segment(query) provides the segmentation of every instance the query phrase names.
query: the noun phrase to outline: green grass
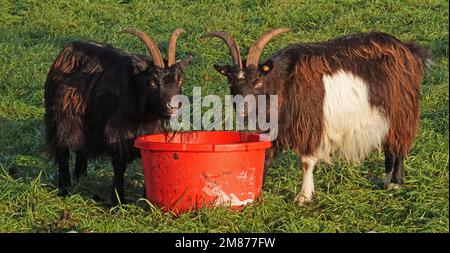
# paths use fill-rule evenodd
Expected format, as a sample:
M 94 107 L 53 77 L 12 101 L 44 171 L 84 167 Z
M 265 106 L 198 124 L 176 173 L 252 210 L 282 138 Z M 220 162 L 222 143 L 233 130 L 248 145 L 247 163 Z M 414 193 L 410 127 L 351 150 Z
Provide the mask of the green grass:
M 50 232 L 75 230 L 81 232 L 129 232 L 134 231 L 159 232 L 449 232 L 449 145 L 449 124 L 448 29 L 448 1 L 331 1 L 251 0 L 217 1 L 112 1 L 76 1 L 0 0 L 0 232 Z M 272 166 L 261 199 L 240 213 L 223 208 L 202 210 L 186 214 L 174 219 L 153 207 L 147 210 L 132 204 L 109 208 L 94 201 L 92 196 L 97 195 L 105 199 L 109 198 L 112 170 L 108 161 L 89 164 L 89 176 L 73 187 L 75 194 L 65 198 L 57 197 L 55 188 L 56 168 L 43 152 L 43 90 L 46 74 L 52 62 L 65 43 L 80 38 L 109 43 L 128 52 L 145 52 L 143 45 L 135 38 L 117 32 L 128 27 L 135 27 L 149 32 L 162 45 L 162 51 L 166 52 L 168 38 L 173 28 L 182 27 L 190 33 L 181 36 L 177 47 L 178 58 L 193 54 L 194 60 L 187 70 L 184 93 L 190 95 L 193 86 L 201 86 L 203 94 L 225 95 L 229 92 L 225 79 L 213 70 L 212 64 L 219 62 L 231 62 L 227 49 L 220 40 L 197 41 L 198 37 L 205 31 L 227 30 L 235 36 L 244 54 L 251 41 L 271 27 L 294 27 L 298 31 L 275 38 L 267 47 L 263 58 L 291 42 L 306 42 L 324 40 L 352 32 L 376 30 L 388 32 L 403 40 L 416 40 L 433 51 L 435 64 L 422 85 L 420 130 L 405 164 L 406 174 L 406 185 L 400 190 L 380 190 L 383 173 L 383 155 L 375 152 L 362 165 L 351 165 L 337 159 L 331 164 L 320 164 L 315 173 L 316 195 L 313 203 L 301 208 L 292 203 L 298 189 L 301 176 L 298 159 L 289 151 L 283 153 Z M 135 202 L 141 194 L 142 175 L 139 162 L 134 162 L 126 173 L 126 189 L 128 198 Z M 15 180 L 7 175 L 10 168 L 18 171 Z

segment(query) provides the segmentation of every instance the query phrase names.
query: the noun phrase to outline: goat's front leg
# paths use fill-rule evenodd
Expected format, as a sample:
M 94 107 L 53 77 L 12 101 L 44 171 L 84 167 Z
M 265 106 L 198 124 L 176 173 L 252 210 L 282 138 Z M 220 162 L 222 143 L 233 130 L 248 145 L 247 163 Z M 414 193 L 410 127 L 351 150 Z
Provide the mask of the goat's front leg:
M 113 167 L 114 171 L 112 190 L 112 192 L 111 201 L 113 205 L 116 205 L 120 203 L 124 203 L 125 198 L 124 193 L 124 175 L 126 168 L 127 164 L 124 160 L 120 159 L 113 159 L 112 162 Z
M 314 192 L 314 188 L 313 171 L 316 164 L 318 160 L 316 157 L 310 156 L 302 156 L 301 159 L 301 165 L 303 172 L 303 176 L 301 189 L 300 191 L 297 195 L 295 199 L 296 203 L 300 206 L 303 206 L 306 202 L 310 202 L 312 199 Z
M 142 198 L 148 199 L 147 198 L 147 196 L 145 183 L 144 181 L 143 191 Z
M 274 156 L 276 155 L 276 151 L 274 147 L 267 149 L 265 153 L 264 171 L 263 178 L 263 184 L 265 183 L 267 175 L 268 175 L 269 168 Z

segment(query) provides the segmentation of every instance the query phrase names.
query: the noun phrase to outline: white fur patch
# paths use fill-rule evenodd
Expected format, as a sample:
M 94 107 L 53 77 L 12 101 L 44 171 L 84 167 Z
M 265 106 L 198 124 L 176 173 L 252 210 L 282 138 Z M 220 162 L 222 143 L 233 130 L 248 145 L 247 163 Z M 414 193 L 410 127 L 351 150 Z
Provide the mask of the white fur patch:
M 244 72 L 243 71 L 239 71 L 237 77 L 237 78 L 241 80 L 244 79 L 245 79 Z
M 310 202 L 312 199 L 313 195 L 315 191 L 314 188 L 314 184 L 313 173 L 315 165 L 317 162 L 317 158 L 312 156 L 302 156 L 301 159 L 302 166 L 303 172 L 303 176 L 301 188 L 300 192 L 296 196 L 295 200 L 299 206 L 303 206 L 306 202 Z M 305 169 L 303 164 L 305 164 L 306 168 Z
M 381 112 L 379 108 L 373 107 L 369 104 L 368 87 L 366 83 L 359 77 L 341 70 L 331 76 L 327 75 L 322 76 L 325 89 L 324 108 L 324 134 L 322 142 L 317 155 L 321 159 L 329 161 L 329 154 L 337 151 L 345 159 L 357 162 L 362 160 L 367 154 L 376 148 L 380 148 L 386 137 L 389 127 L 389 122 L 385 115 Z

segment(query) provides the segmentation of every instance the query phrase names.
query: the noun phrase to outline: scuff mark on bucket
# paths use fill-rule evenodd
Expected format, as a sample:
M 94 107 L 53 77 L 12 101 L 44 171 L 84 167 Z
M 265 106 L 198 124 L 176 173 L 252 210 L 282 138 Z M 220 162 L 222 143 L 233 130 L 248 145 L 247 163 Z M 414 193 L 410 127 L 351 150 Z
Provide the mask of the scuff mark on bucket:
M 234 194 L 232 193 L 228 195 L 221 189 L 219 185 L 218 185 L 213 182 L 206 182 L 205 185 L 202 190 L 203 192 L 212 197 L 216 197 L 216 199 L 214 203 L 215 206 L 227 205 L 236 206 L 241 206 L 246 205 L 254 201 L 253 199 L 249 199 L 241 200 Z
M 253 167 L 243 171 L 236 177 L 236 180 L 241 181 L 245 181 L 251 184 L 254 180 L 255 179 L 254 174 L 255 168 Z
M 245 181 L 247 178 L 247 173 L 248 175 L 247 171 L 242 171 L 239 176 L 236 177 L 237 180 L 241 181 Z

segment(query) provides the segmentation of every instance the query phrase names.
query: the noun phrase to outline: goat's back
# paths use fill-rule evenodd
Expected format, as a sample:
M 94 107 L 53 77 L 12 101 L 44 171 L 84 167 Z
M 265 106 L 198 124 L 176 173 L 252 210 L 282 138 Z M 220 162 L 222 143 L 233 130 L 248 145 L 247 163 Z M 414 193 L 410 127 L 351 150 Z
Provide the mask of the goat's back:
M 291 44 L 272 58 L 278 63 L 289 79 L 286 84 L 289 88 L 284 90 L 281 102 L 285 115 L 296 120 L 285 119 L 289 126 L 282 126 L 278 140 L 282 146 L 290 146 L 300 153 L 307 155 L 322 153 L 325 158 L 327 153 L 336 149 L 341 151 L 345 157 L 355 160 L 359 160 L 375 147 L 385 143 L 391 151 L 402 155 L 406 154 L 415 135 L 419 116 L 419 99 L 420 85 L 426 63 L 431 59 L 427 50 L 415 43 L 404 43 L 392 36 L 384 33 L 373 32 L 350 35 L 325 42 Z
M 47 152 L 54 157 L 57 148 L 66 148 L 77 149 L 85 145 L 87 131 L 93 131 L 92 136 L 99 135 L 96 141 L 101 146 L 104 141 L 102 132 L 107 120 L 113 113 L 119 102 L 119 94 L 125 89 L 129 78 L 130 66 L 130 57 L 107 45 L 84 41 L 74 41 L 65 46 L 55 60 L 49 71 L 45 85 L 45 116 Z M 98 129 L 88 129 L 86 115 L 91 114 L 91 119 L 96 118 L 92 124 Z

